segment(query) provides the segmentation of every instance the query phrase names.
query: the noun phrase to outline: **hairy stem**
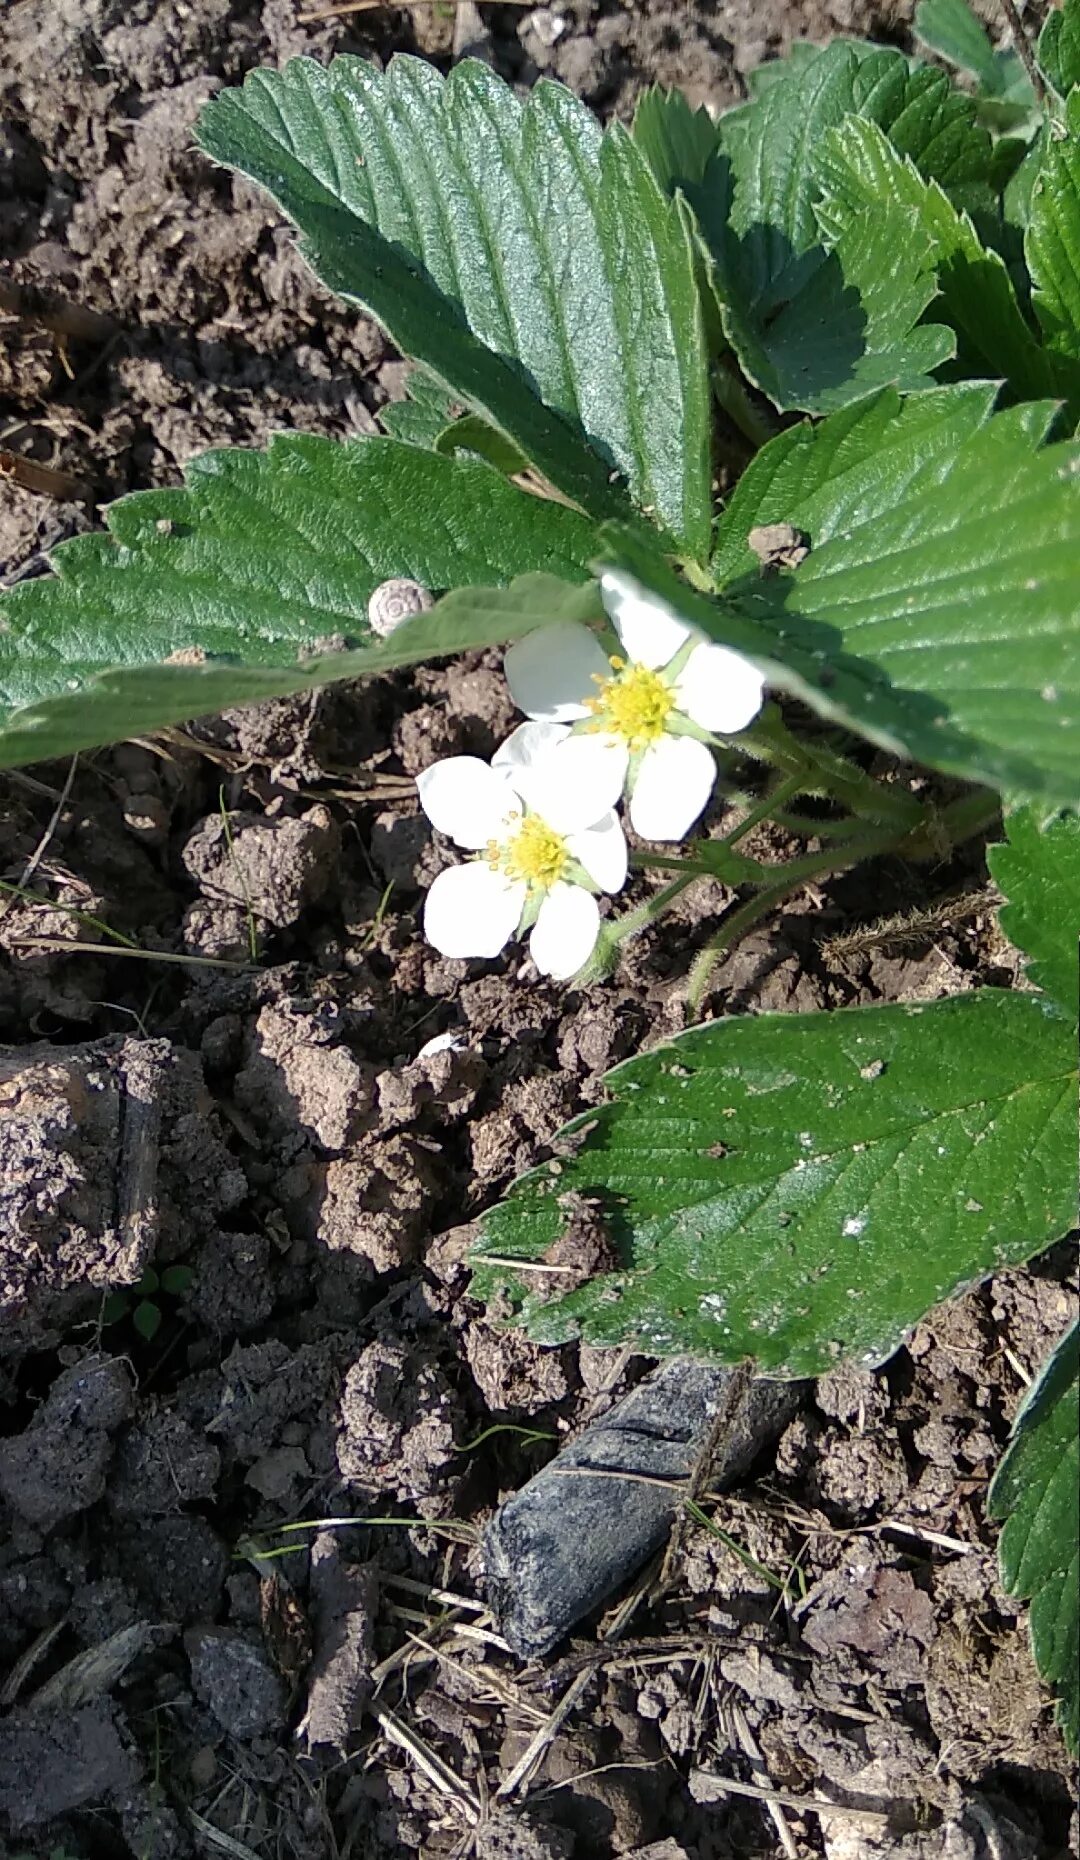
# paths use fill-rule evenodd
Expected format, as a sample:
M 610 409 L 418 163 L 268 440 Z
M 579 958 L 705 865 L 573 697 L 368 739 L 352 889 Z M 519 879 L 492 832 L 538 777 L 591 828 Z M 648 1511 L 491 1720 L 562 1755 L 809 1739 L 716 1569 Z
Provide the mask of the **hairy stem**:
M 1015 48 L 1021 60 L 1038 102 L 1044 105 L 1046 98 L 1046 86 L 1014 0 L 1000 0 L 1001 7 L 1011 32 Z
M 913 828 L 926 817 L 923 804 L 905 790 L 878 782 L 855 763 L 822 743 L 805 743 L 789 729 L 776 705 L 769 705 L 754 727 L 740 739 L 740 746 L 789 777 L 798 778 L 799 786 L 795 791 L 837 801 L 861 817 L 884 824 Z
M 739 941 L 784 898 L 801 888 L 801 880 L 780 882 L 759 892 L 729 913 L 718 930 L 696 957 L 691 969 L 688 985 L 688 1002 L 695 1014 L 706 991 L 713 971 L 720 958 Z

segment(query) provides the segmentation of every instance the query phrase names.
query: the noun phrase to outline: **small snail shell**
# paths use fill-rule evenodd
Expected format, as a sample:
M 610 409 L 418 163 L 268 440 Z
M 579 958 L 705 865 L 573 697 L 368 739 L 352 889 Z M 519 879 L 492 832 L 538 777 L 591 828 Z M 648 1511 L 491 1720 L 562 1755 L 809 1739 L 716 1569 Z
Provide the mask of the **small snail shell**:
M 371 594 L 368 604 L 368 619 L 373 630 L 382 638 L 387 638 L 405 620 L 417 614 L 430 610 L 434 605 L 434 597 L 430 591 L 417 582 L 402 578 L 393 578 L 378 585 Z

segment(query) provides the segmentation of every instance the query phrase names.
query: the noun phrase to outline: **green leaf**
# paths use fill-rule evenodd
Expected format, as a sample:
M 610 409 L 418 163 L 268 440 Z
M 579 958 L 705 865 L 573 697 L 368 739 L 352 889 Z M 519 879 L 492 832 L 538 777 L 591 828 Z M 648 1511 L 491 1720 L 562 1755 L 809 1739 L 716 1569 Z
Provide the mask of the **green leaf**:
M 163 1291 L 172 1296 L 179 1296 L 192 1286 L 195 1275 L 193 1269 L 185 1264 L 179 1263 L 165 1267 L 161 1277 L 161 1286 Z
M 688 186 L 700 186 L 719 147 L 719 127 L 705 109 L 694 110 L 682 93 L 652 88 L 638 100 L 631 132 L 661 189 L 668 195 L 685 194 Z M 703 311 L 707 352 L 713 356 L 723 353 L 728 347 L 710 277 L 709 257 L 695 228 L 694 243 L 694 270 Z
M 949 62 L 970 73 L 992 94 L 997 90 L 998 76 L 993 47 L 984 26 L 965 0 L 919 0 L 914 17 L 915 38 Z
M 151 1342 L 161 1327 L 162 1315 L 158 1306 L 150 1300 L 142 1300 L 135 1307 L 132 1313 L 132 1323 L 139 1336 L 146 1342 Z
M 1030 1601 L 1030 1628 L 1034 1657 L 1044 1681 L 1059 1689 L 1057 1716 L 1066 1742 L 1074 1757 L 1080 1747 L 1080 1544 L 1077 1539 L 1080 1496 L 1080 1330 L 1075 1323 L 1060 1342 L 1026 1397 L 1014 1424 L 1010 1444 L 991 1485 L 988 1508 L 991 1516 L 1005 1519 L 998 1548 L 1002 1581 L 1008 1593 Z
M 462 451 L 483 458 L 507 477 L 528 471 L 529 462 L 522 452 L 498 430 L 475 414 L 465 414 L 443 428 L 435 438 L 435 450 L 448 456 Z
M 933 1003 L 724 1020 L 690 1032 L 616 1068 L 608 1077 L 614 1100 L 573 1121 L 557 1138 L 558 1170 L 547 1164 L 525 1176 L 487 1220 L 475 1264 L 482 1296 L 506 1279 L 506 1267 L 484 1267 L 484 1255 L 539 1262 L 564 1229 L 567 1193 L 599 1199 L 622 1267 L 562 1294 L 558 1273 L 517 1275 L 523 1318 L 532 1336 L 549 1343 L 577 1333 L 595 1344 L 640 1339 L 646 1351 L 708 1352 L 732 1363 L 750 1355 L 764 1372 L 786 1376 L 818 1375 L 844 1356 L 875 1366 L 887 1357 L 930 1306 L 984 1273 L 1023 1261 L 1069 1228 L 1075 1214 L 1075 1031 L 1040 997 L 987 990 Z
M 18 584 L 0 604 L 0 766 L 70 752 L 218 709 L 489 642 L 492 636 L 444 602 L 382 643 L 372 643 L 365 610 L 374 587 L 393 575 L 414 578 L 434 591 L 539 572 L 554 612 L 586 577 L 596 533 L 584 517 L 555 501 L 529 496 L 487 465 L 374 438 L 344 443 L 297 434 L 276 436 L 266 453 L 215 452 L 189 465 L 185 489 L 137 494 L 110 507 L 109 534 L 78 537 L 55 551 L 57 575 Z M 334 651 L 335 640 L 359 649 Z
M 999 914 L 1002 929 L 1016 947 L 1025 953 L 1030 978 L 1076 1020 L 1080 1011 L 1080 815 L 1066 812 L 1047 818 L 1035 808 L 1011 809 L 1006 817 L 1007 841 L 987 850 L 991 874 L 1007 899 Z
M 999 134 L 1018 127 L 1029 131 L 1039 116 L 1038 103 L 1020 57 L 1012 47 L 995 51 L 983 24 L 965 0 L 921 0 L 915 11 L 914 30 L 916 38 L 937 54 L 972 75 L 977 80 L 976 113 L 978 121 Z
M 955 340 L 946 328 L 919 322 L 936 293 L 931 243 L 914 215 L 887 202 L 874 213 L 851 220 L 817 255 L 821 261 L 805 272 L 781 309 L 763 313 L 760 299 L 748 309 L 737 288 L 724 305 L 726 329 L 744 372 L 780 409 L 825 413 L 842 408 L 889 384 L 911 392 L 931 385 L 932 372 L 955 354 Z
M 224 91 L 205 107 L 198 130 L 203 149 L 261 184 L 300 228 L 304 255 L 329 287 L 370 310 L 401 349 L 515 442 L 554 485 L 596 517 L 626 509 L 612 474 L 623 473 L 634 501 L 700 560 L 711 540 L 710 408 L 706 352 L 689 229 L 682 209 L 666 201 L 638 147 L 617 124 L 603 134 L 589 112 L 561 87 L 541 82 L 524 103 L 484 65 L 465 60 L 444 80 L 428 63 L 396 56 L 384 74 L 357 58 L 338 57 L 328 69 L 299 58 L 281 72 L 254 71 L 240 90 Z
M 785 54 L 781 57 L 769 59 L 746 73 L 744 79 L 750 101 L 760 97 L 775 84 L 787 78 L 793 71 L 804 67 L 818 57 L 823 48 L 819 43 L 809 40 L 798 39 L 791 42 Z M 871 48 L 864 42 L 854 42 L 856 52 Z
M 787 428 L 754 456 L 732 493 L 719 522 L 712 572 L 719 587 L 757 570 L 759 562 L 746 541 L 752 528 L 789 521 L 820 545 L 860 522 L 874 522 L 935 467 L 935 461 L 950 459 L 968 437 L 987 423 L 997 394 L 996 384 L 978 383 L 937 389 L 904 399 L 890 389 L 816 425 L 801 423 Z
M 978 384 L 943 390 L 900 414 L 895 396 L 778 437 L 756 459 L 722 524 L 718 567 L 727 576 L 746 563 L 745 536 L 755 523 L 788 521 L 809 536 L 812 551 L 794 573 L 727 580 L 720 606 L 679 583 L 632 539 L 604 531 L 606 550 L 710 635 L 782 668 L 772 681 L 897 754 L 1027 797 L 1075 806 L 1080 786 L 1080 450 L 1075 442 L 1042 445 L 1056 409 L 1032 403 L 986 417 L 992 389 Z
M 406 398 L 383 406 L 376 416 L 387 436 L 412 444 L 433 447 L 439 436 L 455 418 L 455 407 L 452 398 L 440 384 L 434 382 L 419 369 L 411 368 L 406 383 Z
M 822 193 L 820 159 L 825 132 L 853 114 L 876 122 L 923 173 L 949 188 L 985 184 L 994 164 L 989 137 L 974 123 L 974 104 L 951 89 L 944 72 L 910 64 L 898 52 L 840 43 L 797 63 L 752 102 L 722 117 L 718 125 L 722 145 L 702 178 L 680 177 L 712 259 L 714 284 L 729 341 L 747 375 L 783 408 L 826 411 L 890 381 L 914 388 L 952 352 L 941 330 L 914 327 L 934 294 L 931 242 L 907 212 L 884 204 L 825 244 L 814 210 Z
M 710 161 L 718 150 L 720 137 L 717 124 L 704 107 L 695 110 L 681 92 L 652 87 L 638 98 L 632 125 L 632 137 L 646 158 L 661 188 L 668 193 L 703 181 Z
M 1075 91 L 1066 104 L 1067 135 L 1049 135 L 1044 160 L 1033 189 L 1025 249 L 1033 286 L 1032 300 L 1049 349 L 1080 363 L 1080 90 Z
M 1031 398 L 1065 392 L 1080 409 L 1080 369 L 1062 367 L 1037 344 L 1018 306 L 1006 267 L 998 253 L 983 246 L 968 215 L 958 211 L 937 182 L 925 182 L 909 159 L 901 158 L 875 123 L 852 118 L 826 136 L 819 156 L 825 194 L 817 209 L 824 233 L 833 240 L 891 207 L 908 209 L 929 249 L 929 263 L 936 269 L 941 295 L 935 310 L 950 322 L 961 338 L 960 367 L 965 374 L 1004 375 L 1018 395 Z
M 401 625 L 385 644 L 340 652 L 314 652 L 296 664 L 270 667 L 214 661 L 196 665 L 140 664 L 96 673 L 76 691 L 30 704 L 0 724 L 0 768 L 69 754 L 239 705 L 258 702 L 504 642 L 541 624 L 562 619 L 594 624 L 603 618 L 595 584 L 573 587 L 553 576 L 538 574 L 521 577 L 509 591 L 465 588 L 445 596 L 433 610 Z
M 1051 9 L 1047 16 L 1038 42 L 1037 59 L 1041 69 L 1059 95 L 1066 98 L 1072 89 L 1080 84 L 1080 0 L 1065 0 L 1065 4 Z
M 900 154 L 910 156 L 925 178 L 938 180 L 947 191 L 984 181 L 993 164 L 990 137 L 976 125 L 974 101 L 954 89 L 945 73 L 883 47 L 839 41 L 797 64 L 762 96 L 720 118 L 721 141 L 735 171 L 735 231 L 741 234 L 759 226 L 757 277 L 762 286 L 783 275 L 789 245 L 800 251 L 815 243 L 816 147 L 823 133 L 852 114 L 878 123 Z

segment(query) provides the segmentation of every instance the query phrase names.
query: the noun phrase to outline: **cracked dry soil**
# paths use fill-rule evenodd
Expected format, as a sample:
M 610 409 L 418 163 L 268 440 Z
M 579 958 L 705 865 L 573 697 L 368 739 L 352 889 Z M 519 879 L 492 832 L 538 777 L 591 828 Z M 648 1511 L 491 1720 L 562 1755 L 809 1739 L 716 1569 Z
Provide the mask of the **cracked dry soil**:
M 672 1586 L 614 1642 L 594 1619 L 530 1668 L 501 1646 L 485 1614 L 478 1536 L 496 1506 L 649 1368 L 585 1348 L 538 1350 L 468 1299 L 468 1223 L 601 1089 L 604 1068 L 684 1025 L 686 973 L 726 895 L 702 881 L 662 927 L 632 945 L 617 980 L 580 996 L 541 984 L 514 965 L 446 962 L 417 937 L 417 904 L 440 860 L 408 781 L 437 754 L 490 752 L 512 721 L 495 659 L 476 658 L 250 711 L 90 756 L 62 765 L 0 777 L 0 875 L 40 895 L 0 903 L 0 1860 L 59 1851 L 80 1860 L 477 1854 L 480 1860 L 733 1860 L 784 1853 L 838 1860 L 1051 1860 L 1077 1850 L 1068 1769 L 1027 1649 L 1025 1621 L 997 1584 L 985 1488 L 1027 1380 L 1076 1307 L 1076 1262 L 1066 1247 L 934 1314 L 882 1372 L 837 1371 L 815 1385 L 749 1481 L 716 1503 L 718 1534 L 687 1532 Z M 18 575 L 121 491 L 176 480 L 183 462 L 212 444 L 259 444 L 278 426 L 342 435 L 367 431 L 404 372 L 373 326 L 325 298 L 262 201 L 193 152 L 189 127 L 203 99 L 256 64 L 343 50 L 451 55 L 454 19 L 436 4 L 301 24 L 293 0 L 16 0 L 0 18 L 0 249 L 4 285 L 57 294 L 105 317 L 90 339 L 11 317 L 0 323 L 2 443 L 73 478 L 86 495 L 65 502 L 6 484 L 0 494 L 0 569 Z M 706 1011 L 797 1010 L 937 995 L 1013 976 L 975 850 L 924 876 L 886 865 L 803 895 L 716 969 Z M 910 12 L 850 0 L 633 6 L 575 0 L 557 39 L 536 15 L 485 7 L 479 46 L 513 82 L 553 73 L 603 112 L 624 111 L 645 82 L 681 83 L 697 101 L 734 99 L 742 72 L 795 37 L 858 31 L 903 41 Z M 829 1818 L 717 1792 L 715 1774 L 861 1809 Z M 576 1698 L 520 1790 L 498 1794 L 568 1687 Z M 144 953 L 79 951 L 87 931 L 59 905 L 102 919 Z M 921 934 L 883 940 L 875 923 L 953 897 Z M 162 1280 L 152 1338 L 133 1321 L 148 1268 Z M 285 1522 L 350 1518 L 296 1534 L 289 1556 L 267 1558 Z M 214 960 L 201 968 L 152 960 L 182 953 Z

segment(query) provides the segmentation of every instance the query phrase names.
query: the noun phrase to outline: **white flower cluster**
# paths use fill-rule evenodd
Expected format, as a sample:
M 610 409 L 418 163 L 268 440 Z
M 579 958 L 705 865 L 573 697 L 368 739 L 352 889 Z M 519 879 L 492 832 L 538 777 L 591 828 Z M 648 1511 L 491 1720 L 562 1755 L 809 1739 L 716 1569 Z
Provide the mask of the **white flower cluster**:
M 764 681 L 749 661 L 693 631 L 670 607 L 625 573 L 610 570 L 601 576 L 601 596 L 626 656 L 606 656 L 597 637 L 583 625 L 559 622 L 529 634 L 506 652 L 505 671 L 513 698 L 527 718 L 488 762 L 467 755 L 439 760 L 417 778 L 420 803 L 433 825 L 477 858 L 439 873 L 428 894 L 423 927 L 430 942 L 447 957 L 495 957 L 511 937 L 528 933 L 530 954 L 540 973 L 559 980 L 571 978 L 592 955 L 601 923 L 597 895 L 618 893 L 628 876 L 627 845 L 615 807 L 625 792 L 633 831 L 651 841 L 679 841 L 708 804 L 717 766 L 707 740 L 714 734 L 729 736 L 749 726 L 761 707 Z

